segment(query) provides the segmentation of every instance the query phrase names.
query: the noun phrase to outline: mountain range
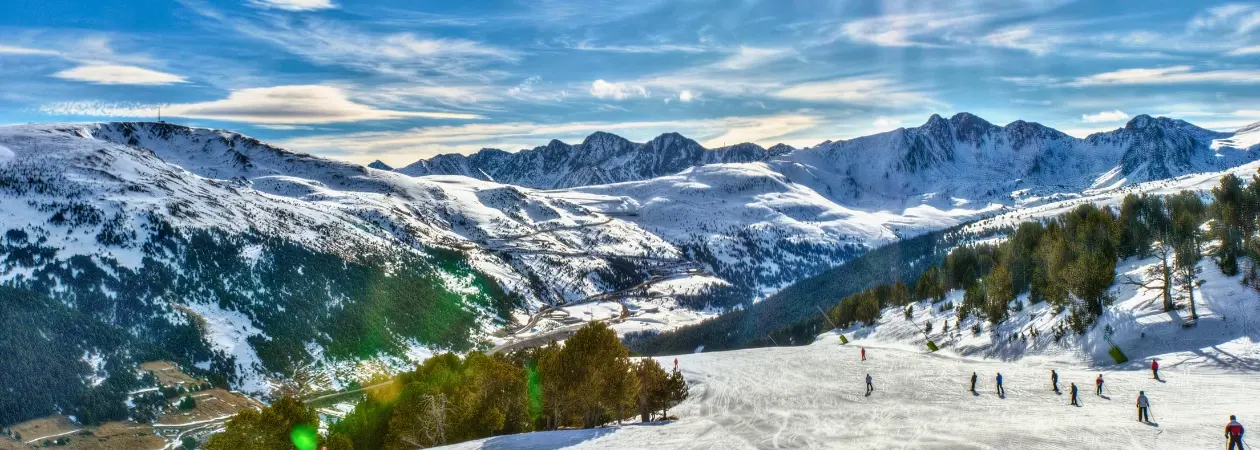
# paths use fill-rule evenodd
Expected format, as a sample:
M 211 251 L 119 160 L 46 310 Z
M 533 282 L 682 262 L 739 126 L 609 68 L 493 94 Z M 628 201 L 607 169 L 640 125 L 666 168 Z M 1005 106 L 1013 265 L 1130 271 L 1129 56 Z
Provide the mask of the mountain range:
M 760 298 L 892 241 L 986 217 L 1190 174 L 1225 170 L 1260 159 L 1260 123 L 1226 134 L 1178 120 L 1139 115 L 1117 130 L 1079 138 L 1024 120 L 998 126 L 965 112 L 947 119 L 935 114 L 921 126 L 801 148 L 744 144 L 712 150 L 673 132 L 639 144 L 608 133 L 595 133 L 576 146 L 558 142 L 514 153 L 488 149 L 469 155 L 442 155 L 397 169 L 376 162 L 367 167 L 288 151 L 234 132 L 158 123 L 47 124 L 0 127 L 0 283 L 38 299 L 26 313 L 50 318 L 47 324 L 13 321 L 12 336 L 42 336 L 41 327 L 65 326 L 81 331 L 48 355 L 74 355 L 66 375 L 38 378 L 32 391 L 107 375 L 123 367 L 107 361 L 147 358 L 173 360 L 252 393 L 267 392 L 268 382 L 314 362 L 351 372 L 360 359 L 378 359 L 402 368 L 434 350 L 476 348 L 493 344 L 495 331 L 527 322 L 545 328 L 550 322 L 529 322 L 529 315 L 545 308 L 611 298 L 632 311 L 656 311 L 618 329 L 669 329 L 682 309 L 701 319 Z

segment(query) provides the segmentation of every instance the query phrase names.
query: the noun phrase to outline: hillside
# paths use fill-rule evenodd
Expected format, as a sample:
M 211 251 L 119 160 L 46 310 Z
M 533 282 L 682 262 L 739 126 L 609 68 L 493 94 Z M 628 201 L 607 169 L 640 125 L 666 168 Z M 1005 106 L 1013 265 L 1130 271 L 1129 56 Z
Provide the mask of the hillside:
M 5 326 L 3 385 L 21 393 L 23 402 L 5 402 L 0 423 L 122 400 L 133 382 L 128 365 L 137 360 L 170 359 L 227 387 L 266 395 L 271 377 L 282 379 L 311 364 L 339 373 L 331 388 L 354 379 L 359 360 L 380 358 L 388 365 L 403 367 L 437 349 L 463 350 L 483 345 L 489 333 L 515 320 L 516 313 L 616 289 L 645 280 L 651 268 L 680 259 L 679 249 L 629 223 L 616 221 L 572 203 L 509 186 L 451 177 L 424 180 L 284 151 L 234 133 L 161 124 L 21 125 L 0 129 L 0 229 L 0 276 L 8 306 L 0 316 Z M 114 380 L 97 386 L 86 383 L 89 377 Z

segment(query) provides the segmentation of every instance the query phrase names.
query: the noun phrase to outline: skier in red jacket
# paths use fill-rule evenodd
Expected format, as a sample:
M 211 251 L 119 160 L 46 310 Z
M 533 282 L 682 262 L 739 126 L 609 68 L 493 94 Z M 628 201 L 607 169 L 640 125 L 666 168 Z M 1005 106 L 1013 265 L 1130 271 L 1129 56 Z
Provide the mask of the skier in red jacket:
M 1159 380 L 1159 373 L 1158 375 L 1159 366 L 1158 362 L 1156 360 L 1152 360 L 1151 365 L 1151 369 L 1153 374 L 1153 378 L 1157 380 Z
M 866 352 L 864 348 L 861 348 L 861 360 L 864 361 L 866 360 Z
M 1233 450 L 1236 448 L 1239 450 L 1243 450 L 1244 446 L 1242 440 L 1244 432 L 1243 426 L 1237 421 L 1235 416 L 1231 415 L 1230 420 L 1225 429 L 1225 435 L 1228 439 L 1227 450 Z

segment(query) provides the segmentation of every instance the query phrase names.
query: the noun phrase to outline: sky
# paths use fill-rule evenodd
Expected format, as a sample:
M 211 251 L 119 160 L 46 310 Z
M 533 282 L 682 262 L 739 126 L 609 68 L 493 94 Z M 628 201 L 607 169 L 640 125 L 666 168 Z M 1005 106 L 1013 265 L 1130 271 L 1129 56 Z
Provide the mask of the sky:
M 709 147 L 751 142 L 767 146 L 781 142 L 800 147 L 922 124 L 932 114 L 974 113 L 1000 126 L 1018 119 L 1043 123 L 1077 136 L 1118 128 L 1138 113 L 1173 117 L 1225 132 L 1260 120 L 1260 3 L 1038 0 L 876 1 L 733 0 L 480 0 L 476 1 L 232 0 L 109 0 L 102 2 L 52 0 L 0 1 L 0 124 L 155 120 L 159 108 L 167 122 L 237 131 L 297 151 L 365 164 L 378 159 L 397 167 L 441 153 L 471 153 L 486 147 L 515 151 L 558 139 L 575 144 L 594 131 L 609 131 L 641 143 L 665 132 L 679 132 Z

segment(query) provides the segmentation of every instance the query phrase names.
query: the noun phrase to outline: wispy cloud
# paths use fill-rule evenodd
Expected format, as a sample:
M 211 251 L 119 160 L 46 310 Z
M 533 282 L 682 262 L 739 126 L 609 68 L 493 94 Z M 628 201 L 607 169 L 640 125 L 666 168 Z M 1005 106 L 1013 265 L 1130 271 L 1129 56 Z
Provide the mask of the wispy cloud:
M 225 15 L 222 11 L 197 9 L 202 15 L 215 20 L 216 26 L 275 46 L 282 50 L 321 65 L 342 67 L 385 77 L 433 84 L 447 81 L 486 82 L 506 75 L 487 68 L 496 63 L 514 63 L 520 59 L 519 52 L 464 38 L 427 36 L 411 32 L 383 32 L 368 30 L 341 22 L 306 16 L 296 17 L 269 15 L 263 20 Z
M 21 55 L 44 56 L 59 56 L 60 52 L 44 49 L 6 45 L 0 44 L 0 55 Z
M 1103 123 L 1124 121 L 1129 119 L 1130 115 L 1117 109 L 1112 111 L 1104 111 L 1093 114 L 1084 114 L 1081 116 L 1081 120 L 1087 123 Z
M 877 77 L 856 77 L 804 83 L 794 85 L 775 92 L 771 95 L 779 98 L 815 102 L 831 102 L 873 106 L 903 106 L 915 104 L 931 104 L 938 103 L 923 92 L 915 90 L 890 79 Z
M 761 48 L 744 46 L 740 46 L 734 53 L 713 65 L 717 68 L 729 70 L 746 70 L 755 67 L 774 62 L 794 55 L 796 52 L 790 49 L 778 48 Z
M 1253 55 L 1260 54 L 1260 45 L 1254 45 L 1252 46 L 1240 47 L 1229 51 L 1225 54 L 1233 56 L 1240 56 Z
M 57 78 L 107 85 L 164 85 L 182 83 L 186 83 L 186 78 L 182 76 L 134 66 L 106 64 L 93 64 L 91 65 L 84 65 L 58 72 L 52 75 Z
M 1237 35 L 1247 34 L 1260 29 L 1260 5 L 1252 4 L 1231 3 L 1210 8 L 1196 15 L 1188 24 L 1188 28 L 1193 31 L 1222 32 L 1231 33 Z
M 1195 71 L 1191 66 L 1182 65 L 1158 68 L 1141 68 L 1125 69 L 1078 78 L 1065 84 L 1069 86 L 1135 85 L 1166 84 L 1216 83 L 1233 84 L 1260 84 L 1260 70 L 1248 69 L 1213 70 Z
M 1063 43 L 1063 39 L 1057 35 L 1041 32 L 1028 25 L 1018 25 L 1000 29 L 982 37 L 979 41 L 986 45 L 994 47 L 1024 50 L 1036 55 L 1045 55 L 1059 48 Z
M 711 147 L 748 142 L 770 145 L 778 142 L 778 138 L 815 127 L 819 122 L 817 117 L 805 114 L 786 114 L 773 116 L 731 117 L 669 121 L 577 122 L 551 124 L 527 122 L 428 127 L 400 131 L 368 132 L 303 137 L 279 142 L 282 146 L 313 153 L 333 155 L 364 163 L 377 159 L 393 164 L 403 165 L 441 153 L 470 153 L 488 146 L 512 151 L 544 144 L 553 138 L 575 142 L 596 131 L 614 132 L 633 140 L 644 141 L 662 133 L 676 131 L 701 140 L 701 144 Z
M 267 9 L 275 9 L 289 11 L 310 11 L 337 8 L 336 4 L 329 0 L 249 0 L 248 4 L 255 7 Z
M 66 102 L 49 104 L 39 108 L 46 114 L 103 117 L 147 117 L 156 115 L 159 105 L 164 116 L 266 124 L 322 124 L 397 119 L 410 117 L 436 119 L 480 119 L 485 117 L 473 114 L 441 112 L 398 111 L 374 108 L 352 100 L 339 88 L 314 85 L 299 85 L 244 89 L 231 92 L 227 98 L 207 102 L 157 105 L 113 104 L 98 102 Z
M 714 51 L 714 49 L 700 45 L 667 43 L 627 45 L 600 45 L 588 40 L 584 40 L 571 45 L 567 45 L 567 48 L 584 51 L 622 53 L 639 54 L 674 53 L 672 52 L 687 53 L 704 53 Z

